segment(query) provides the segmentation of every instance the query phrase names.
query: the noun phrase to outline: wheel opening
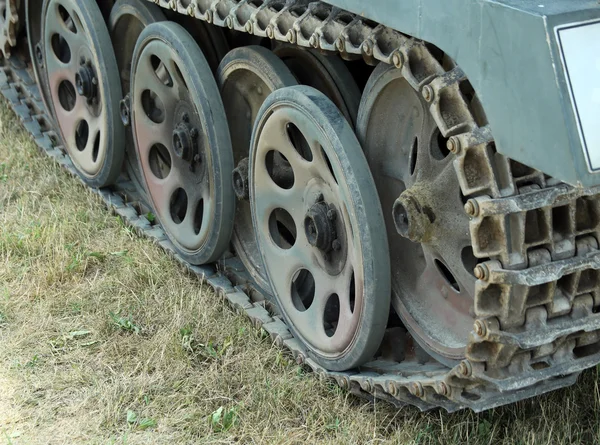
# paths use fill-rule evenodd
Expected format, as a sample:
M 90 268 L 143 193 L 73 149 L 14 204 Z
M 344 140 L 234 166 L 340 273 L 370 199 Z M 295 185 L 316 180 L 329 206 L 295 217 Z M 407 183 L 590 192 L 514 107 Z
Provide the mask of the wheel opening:
M 282 249 L 289 249 L 294 246 L 297 236 L 297 232 L 295 223 L 291 215 L 285 210 L 281 208 L 276 208 L 271 214 L 269 218 L 269 232 L 272 240 L 276 245 Z
M 61 5 L 58 6 L 58 11 L 59 15 L 63 22 L 66 28 L 70 31 L 74 33 L 77 33 L 77 28 L 75 24 L 75 22 L 67 10 Z
M 349 303 L 350 311 L 354 314 L 355 302 L 356 291 L 355 286 L 355 276 L 354 271 L 351 276 L 349 291 Z
M 185 190 L 181 188 L 177 188 L 173 194 L 171 195 L 169 207 L 170 213 L 172 219 L 176 224 L 180 224 L 185 218 L 187 212 L 188 202 L 188 198 Z
M 86 147 L 88 142 L 89 134 L 89 126 L 86 120 L 81 120 L 77 125 L 75 133 L 75 138 L 76 146 L 79 151 L 83 151 Z
M 69 46 L 66 40 L 62 36 L 58 34 L 54 34 L 51 38 L 51 47 L 54 54 L 56 58 L 60 61 L 65 64 L 69 63 L 71 59 L 71 51 Z
M 173 80 L 170 73 L 167 68 L 165 64 L 159 57 L 155 55 L 151 55 L 150 58 L 151 64 L 155 74 L 160 81 L 165 85 L 169 87 L 173 87 Z
M 444 277 L 447 282 L 455 291 L 460 292 L 460 288 L 456 279 L 452 273 L 444 263 L 437 259 L 433 260 L 440 274 Z
M 59 102 L 61 106 L 64 110 L 68 112 L 72 111 L 75 106 L 77 98 L 75 88 L 71 82 L 67 80 L 63 80 L 59 85 L 58 90 L 58 94 Z
M 328 337 L 333 337 L 337 329 L 340 313 L 340 307 L 339 296 L 335 293 L 330 295 L 325 306 L 324 312 L 323 323 L 325 332 Z
M 463 265 L 468 272 L 474 277 L 474 270 L 477 265 L 479 260 L 474 256 L 472 246 L 467 246 L 462 249 L 461 254 L 461 260 Z
M 157 143 L 152 146 L 149 152 L 149 164 L 151 171 L 157 179 L 162 179 L 166 178 L 169 174 L 171 169 L 172 164 L 170 154 L 168 150 L 163 144 Z
M 415 136 L 411 150 L 410 157 L 410 174 L 413 175 L 415 171 L 417 159 L 418 151 L 418 138 L 416 137 Z
M 95 137 L 93 146 L 92 157 L 93 162 L 97 162 L 99 153 L 100 145 L 100 141 L 101 135 L 98 131 Z
M 329 158 L 322 147 L 321 148 L 321 153 L 324 159 L 325 160 L 329 170 L 335 182 L 339 184 L 339 183 L 332 167 L 332 165 L 329 159 Z
M 306 269 L 302 269 L 297 272 L 292 280 L 291 291 L 292 301 L 295 307 L 298 311 L 303 312 L 310 308 L 314 300 L 315 290 L 315 281 L 313 275 Z
M 172 62 L 176 75 L 184 86 L 186 90 L 187 88 L 188 90 L 187 82 L 186 82 L 182 72 L 180 69 L 178 64 L 174 61 L 172 61 Z
M 313 160 L 313 157 L 310 145 L 302 133 L 295 124 L 290 122 L 286 126 L 286 131 L 289 139 L 291 143 L 302 158 L 309 162 Z
M 153 122 L 159 124 L 163 122 L 165 118 L 165 109 L 163 104 L 159 97 L 153 91 L 149 90 L 144 90 L 141 97 L 141 102 L 144 112 L 149 119 Z
M 201 198 L 197 205 L 194 214 L 194 232 L 197 236 L 200 232 L 202 227 L 204 212 L 204 200 L 202 199 Z
M 292 167 L 286 157 L 281 152 L 274 150 L 270 150 L 265 157 L 265 163 L 268 174 L 275 183 L 275 184 L 284 189 L 291 189 L 294 183 L 294 175 Z
M 448 138 L 445 138 L 439 130 L 438 128 L 435 133 L 434 138 L 431 145 L 431 153 L 434 159 L 439 160 L 443 160 L 451 153 L 447 147 Z

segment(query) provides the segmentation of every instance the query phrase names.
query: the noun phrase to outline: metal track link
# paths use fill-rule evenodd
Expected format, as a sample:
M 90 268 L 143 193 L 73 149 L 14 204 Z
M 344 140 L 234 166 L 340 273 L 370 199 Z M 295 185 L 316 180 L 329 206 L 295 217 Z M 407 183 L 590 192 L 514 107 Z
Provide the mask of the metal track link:
M 474 271 L 477 278 L 475 305 L 476 320 L 467 350 L 467 359 L 451 369 L 436 363 L 408 358 L 400 362 L 376 360 L 355 371 L 329 372 L 308 358 L 302 343 L 294 338 L 260 289 L 256 288 L 235 256 L 207 266 L 192 266 L 177 255 L 161 228 L 147 220 L 131 183 L 125 178 L 111 189 L 91 190 L 102 198 L 108 207 L 141 235 L 149 237 L 190 272 L 213 287 L 237 311 L 246 315 L 254 325 L 266 331 L 277 345 L 288 348 L 298 364 L 309 366 L 319 377 L 335 380 L 341 387 L 368 399 L 384 399 L 398 406 L 413 405 L 424 411 L 438 406 L 450 411 L 468 407 L 478 412 L 573 384 L 581 371 L 600 362 L 600 321 L 596 314 L 600 301 L 600 263 L 597 239 L 600 231 L 600 205 L 596 190 L 575 189 L 547 178 L 542 174 L 496 154 L 489 127 L 475 119 L 468 95 L 461 89 L 467 81 L 463 72 L 455 66 L 445 69 L 422 42 L 321 2 L 230 0 L 193 0 L 184 6 L 181 1 L 148 0 L 159 5 L 222 27 L 340 54 L 345 59 L 363 57 L 370 64 L 381 62 L 395 65 L 414 88 L 422 93 L 455 159 L 454 164 L 466 202 L 465 210 L 472 218 L 470 226 L 474 253 L 484 260 Z M 45 112 L 38 88 L 27 69 L 27 54 L 0 62 L 0 89 L 40 149 L 79 179 L 75 169 L 63 150 Z

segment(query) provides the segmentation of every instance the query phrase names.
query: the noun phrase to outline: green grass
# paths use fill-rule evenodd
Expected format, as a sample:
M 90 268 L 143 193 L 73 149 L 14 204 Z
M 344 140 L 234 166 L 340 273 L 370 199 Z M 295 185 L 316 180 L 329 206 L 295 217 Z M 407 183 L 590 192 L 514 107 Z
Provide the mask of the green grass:
M 83 444 L 294 443 L 511 444 L 599 443 L 600 439 L 600 395 L 597 382 L 598 368 L 585 372 L 576 387 L 480 414 L 465 411 L 453 414 L 436 411 L 422 414 L 412 407 L 398 410 L 382 402 L 371 405 L 306 372 L 242 317 L 234 314 L 210 289 L 189 276 L 148 240 L 140 239 L 104 208 L 100 200 L 38 152 L 5 104 L 0 103 L 0 444 Z

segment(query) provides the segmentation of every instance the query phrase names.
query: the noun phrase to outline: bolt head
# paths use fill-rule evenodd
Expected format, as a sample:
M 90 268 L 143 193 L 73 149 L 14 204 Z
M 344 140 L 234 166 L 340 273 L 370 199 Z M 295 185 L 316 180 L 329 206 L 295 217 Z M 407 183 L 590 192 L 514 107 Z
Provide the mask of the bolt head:
M 231 29 L 233 25 L 232 20 L 229 16 L 225 18 L 225 26 Z
M 488 267 L 484 264 L 478 264 L 474 269 L 473 273 L 477 279 L 485 281 L 488 277 L 489 271 Z
M 198 137 L 198 130 L 196 128 L 192 128 L 190 132 L 191 137 L 195 139 Z
M 253 29 L 252 23 L 249 21 L 245 24 L 245 28 L 246 32 L 251 33 L 252 33 Z
M 479 211 L 479 207 L 477 201 L 473 199 L 469 199 L 466 204 L 465 203 L 464 209 L 468 216 L 476 217 Z
M 393 53 L 392 58 L 392 62 L 395 67 L 399 69 L 400 68 L 402 67 L 403 63 L 403 57 L 401 53 L 397 50 Z
M 296 36 L 294 30 L 290 29 L 286 34 L 286 36 L 287 40 L 291 43 L 295 43 L 296 39 Z
M 457 137 L 453 136 L 448 139 L 447 143 L 447 147 L 450 152 L 454 154 L 458 154 L 460 152 L 461 146 L 460 140 Z
M 270 25 L 269 24 L 266 28 L 266 33 L 268 38 L 272 39 L 274 35 L 274 31 L 272 26 Z
M 345 48 L 345 44 L 344 39 L 340 37 L 336 42 L 336 48 L 337 48 L 339 52 L 344 52 Z
M 438 382 L 435 388 L 437 393 L 440 395 L 446 396 L 448 393 L 448 388 L 445 382 Z
M 305 361 L 305 357 L 304 354 L 300 353 L 299 353 L 296 358 L 296 363 L 299 365 L 303 365 Z
M 317 48 L 318 44 L 318 37 L 314 34 L 310 37 L 309 42 L 309 46 L 310 44 L 313 48 Z
M 485 336 L 487 332 L 487 328 L 485 324 L 485 323 L 480 320 L 476 320 L 474 324 L 474 331 L 478 336 L 483 337 Z
M 419 382 L 413 382 L 415 383 L 411 384 L 410 389 L 411 394 L 412 394 L 417 397 L 423 397 L 424 393 L 423 385 Z
M 337 216 L 337 214 L 336 210 L 332 208 L 327 211 L 327 215 L 328 219 L 332 221 L 336 220 Z
M 463 360 L 459 365 L 459 373 L 465 377 L 469 377 L 471 375 L 472 369 L 470 362 L 466 360 Z
M 372 46 L 370 42 L 368 41 L 364 41 L 361 46 L 362 50 L 365 55 L 370 56 L 372 55 Z
M 433 94 L 434 96 L 433 89 L 428 85 L 427 85 L 423 87 L 422 94 L 423 98 L 428 102 L 431 102 L 433 99 Z
M 338 251 L 341 249 L 341 244 L 339 240 L 337 239 L 336 239 L 332 242 L 332 246 L 333 250 Z

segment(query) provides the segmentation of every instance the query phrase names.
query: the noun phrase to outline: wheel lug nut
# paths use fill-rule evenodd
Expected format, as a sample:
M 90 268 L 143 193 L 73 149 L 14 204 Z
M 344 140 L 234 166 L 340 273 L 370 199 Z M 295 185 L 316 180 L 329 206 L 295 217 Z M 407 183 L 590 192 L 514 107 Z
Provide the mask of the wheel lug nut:
M 327 215 L 328 219 L 332 221 L 336 220 L 337 216 L 337 213 L 335 209 L 330 209 L 329 211 L 328 209 Z
M 332 246 L 333 250 L 338 251 L 341 249 L 341 244 L 339 240 L 337 239 L 336 239 L 332 242 Z
M 196 138 L 198 137 L 198 130 L 195 128 L 193 128 L 190 132 L 191 137 L 195 139 Z
M 186 113 L 185 112 L 182 116 L 182 120 L 185 122 L 189 122 L 189 115 Z

